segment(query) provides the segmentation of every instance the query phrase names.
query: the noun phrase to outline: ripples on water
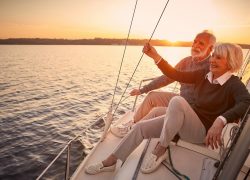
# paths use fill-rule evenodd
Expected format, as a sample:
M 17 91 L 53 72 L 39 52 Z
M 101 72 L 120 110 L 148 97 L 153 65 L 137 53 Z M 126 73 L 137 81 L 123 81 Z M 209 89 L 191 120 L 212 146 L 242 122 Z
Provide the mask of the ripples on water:
M 106 113 L 110 104 L 123 50 L 123 46 L 13 46 L 0 46 L 0 134 L 1 138 L 0 143 L 0 179 L 35 179 L 66 144 L 72 138 L 95 121 L 102 114 Z M 76 167 L 89 151 L 101 135 L 103 123 L 101 122 L 83 134 L 84 139 L 82 144 L 78 142 L 73 143 L 72 149 L 71 172 L 73 172 Z M 117 103 L 127 83 L 141 55 L 141 47 L 129 47 L 126 56 L 120 79 L 116 101 Z M 149 59 L 144 58 L 129 88 L 136 87 L 141 79 L 153 77 L 161 74 Z M 49 179 L 62 179 L 64 175 L 63 171 L 65 167 L 64 155 L 48 172 L 45 177 Z M 176 64 L 176 60 L 189 54 L 189 48 L 158 48 L 163 54 L 173 55 L 172 60 L 172 64 Z M 118 111 L 117 117 L 132 107 L 133 97 L 126 100 Z

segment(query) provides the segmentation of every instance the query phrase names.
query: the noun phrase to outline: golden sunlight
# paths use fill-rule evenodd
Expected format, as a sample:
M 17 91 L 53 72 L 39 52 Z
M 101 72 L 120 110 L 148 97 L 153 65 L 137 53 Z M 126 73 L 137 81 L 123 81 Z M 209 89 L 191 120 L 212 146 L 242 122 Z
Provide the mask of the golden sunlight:
M 21 3 L 17 0 L 0 2 L 0 23 L 1 29 L 0 34 L 0 38 L 24 38 L 22 37 L 35 38 L 93 38 L 97 37 L 106 38 L 126 38 L 133 12 L 135 1 L 117 1 L 113 0 L 101 1 L 81 0 L 74 3 L 66 0 L 58 0 L 50 1 L 49 5 L 44 1 L 40 0 L 32 1 L 29 3 Z M 249 12 L 250 1 L 244 0 L 235 2 L 223 0 L 219 1 L 211 0 L 192 0 L 188 1 L 178 0 L 170 1 L 154 34 L 153 39 L 166 39 L 172 42 L 181 41 L 192 41 L 196 34 L 201 31 L 207 29 L 212 30 L 218 38 L 219 41 L 228 41 L 238 43 L 250 43 L 250 38 L 248 35 L 250 28 L 250 10 Z M 166 0 L 159 0 L 156 2 L 149 0 L 138 1 L 131 31 L 130 38 L 149 38 L 153 31 L 165 5 Z

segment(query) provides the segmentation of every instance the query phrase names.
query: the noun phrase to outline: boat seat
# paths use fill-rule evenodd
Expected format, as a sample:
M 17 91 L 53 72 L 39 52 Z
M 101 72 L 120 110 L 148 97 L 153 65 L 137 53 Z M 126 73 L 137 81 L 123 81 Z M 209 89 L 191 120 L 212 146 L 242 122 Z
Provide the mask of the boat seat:
M 210 146 L 208 147 L 204 145 L 206 144 L 196 144 L 190 143 L 186 141 L 180 139 L 177 143 L 176 145 L 190 150 L 194 151 L 198 153 L 203 154 L 214 159 L 219 160 L 221 159 L 221 155 L 223 150 L 221 148 L 215 149 L 213 150 Z M 230 130 L 234 127 L 239 125 L 235 123 L 228 123 L 224 128 L 222 134 L 223 135 L 222 139 L 225 146 L 228 144 L 229 145 L 231 144 L 229 143 L 228 143 L 230 139 Z M 247 169 L 250 168 L 250 156 L 248 156 L 247 160 L 246 160 L 244 165 Z

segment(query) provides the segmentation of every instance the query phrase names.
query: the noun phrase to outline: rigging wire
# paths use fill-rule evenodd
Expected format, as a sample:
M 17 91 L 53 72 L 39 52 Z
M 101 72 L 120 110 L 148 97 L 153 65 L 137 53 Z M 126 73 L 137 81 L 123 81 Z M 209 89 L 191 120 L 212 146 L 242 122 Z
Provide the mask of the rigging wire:
M 117 78 L 116 83 L 114 90 L 114 91 L 110 107 L 111 107 L 112 110 L 115 95 L 117 88 L 118 83 L 121 71 L 124 59 L 126 50 L 127 48 L 128 41 L 130 34 L 132 26 L 135 13 L 138 1 L 139 0 L 136 0 L 136 3 L 135 4 L 133 13 L 132 18 L 130 24 L 129 30 L 127 36 L 125 45 L 123 53 L 121 62 L 120 67 Z
M 143 52 L 133 72 L 131 78 L 130 76 L 129 82 L 128 82 L 126 87 L 119 101 L 115 110 L 114 109 L 113 115 L 113 117 L 115 113 L 122 100 L 123 96 L 124 98 L 124 94 L 125 94 L 128 87 L 138 67 L 144 55 L 144 54 Z M 167 1 L 159 18 L 153 31 L 148 41 L 148 43 L 150 42 L 155 32 L 162 17 L 164 13 L 169 2 L 169 0 L 167 0 Z

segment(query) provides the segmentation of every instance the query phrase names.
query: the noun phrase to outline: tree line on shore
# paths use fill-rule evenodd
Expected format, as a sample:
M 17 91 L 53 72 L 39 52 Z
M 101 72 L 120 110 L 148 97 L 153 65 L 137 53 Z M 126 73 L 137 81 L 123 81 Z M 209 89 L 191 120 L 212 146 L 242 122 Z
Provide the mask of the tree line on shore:
M 6 39 L 0 39 L 0 44 L 5 45 L 125 45 L 126 43 L 126 39 L 118 39 L 104 38 L 84 39 L 59 39 L 39 38 L 10 38 Z M 150 42 L 153 46 L 179 46 L 188 47 L 192 45 L 192 42 L 179 41 L 175 42 L 171 42 L 167 40 L 152 39 Z M 148 43 L 148 39 L 129 39 L 127 44 L 129 45 L 133 45 L 137 46 L 144 45 L 147 41 Z M 250 45 L 246 44 L 239 44 L 242 48 L 246 49 L 250 49 Z
M 0 44 L 13 45 L 125 45 L 126 43 L 126 39 L 112 39 L 104 38 L 84 39 L 58 39 L 38 38 L 10 38 L 6 39 L 0 39 Z M 151 44 L 157 46 L 191 46 L 191 42 L 183 42 L 185 41 L 173 42 L 175 43 L 166 40 L 162 40 L 154 39 L 150 41 Z M 130 45 L 144 45 L 147 41 L 148 43 L 148 39 L 129 39 L 127 44 Z

